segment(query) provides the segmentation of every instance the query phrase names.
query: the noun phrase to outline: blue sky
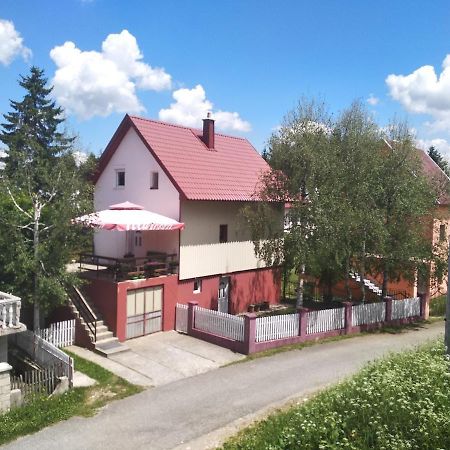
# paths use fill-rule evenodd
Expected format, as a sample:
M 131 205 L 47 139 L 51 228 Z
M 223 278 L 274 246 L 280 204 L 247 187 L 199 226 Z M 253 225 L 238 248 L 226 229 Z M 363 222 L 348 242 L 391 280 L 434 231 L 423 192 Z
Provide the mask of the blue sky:
M 44 68 L 49 79 L 55 86 L 55 97 L 66 108 L 69 130 L 78 134 L 83 149 L 99 154 L 109 140 L 125 112 L 200 127 L 206 110 L 212 110 L 218 127 L 227 133 L 245 136 L 261 151 L 272 131 L 302 95 L 322 97 L 333 111 L 338 112 L 356 98 L 366 101 L 381 126 L 395 115 L 409 120 L 423 146 L 434 144 L 450 158 L 450 55 L 450 9 L 447 2 L 397 1 L 364 2 L 360 1 L 250 1 L 224 0 L 220 1 L 50 0 L 1 0 L 0 7 L 0 114 L 9 111 L 9 99 L 21 99 L 23 93 L 16 82 L 20 74 L 27 74 L 31 64 Z

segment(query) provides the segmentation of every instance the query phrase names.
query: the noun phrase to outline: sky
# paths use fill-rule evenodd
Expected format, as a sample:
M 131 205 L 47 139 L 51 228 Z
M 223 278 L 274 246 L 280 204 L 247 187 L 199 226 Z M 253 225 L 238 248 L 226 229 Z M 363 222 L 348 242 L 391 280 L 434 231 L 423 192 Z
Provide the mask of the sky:
M 223 0 L 219 1 L 173 0 L 158 1 L 146 0 L 0 0 L 0 115 L 10 111 L 10 100 L 21 100 L 24 94 L 17 81 L 34 65 L 44 69 L 57 103 L 65 109 L 68 131 L 79 136 L 78 144 L 83 151 L 101 154 L 125 113 L 200 128 L 207 112 L 212 111 L 218 131 L 248 138 L 260 152 L 286 113 L 295 107 L 301 97 L 311 97 L 323 99 L 335 115 L 356 99 L 363 100 L 381 127 L 395 117 L 407 120 L 416 133 L 419 146 L 426 148 L 433 144 L 450 160 L 450 4 L 445 1 L 422 1 L 378 0 L 374 2 L 335 0 L 310 1 L 292 0 Z

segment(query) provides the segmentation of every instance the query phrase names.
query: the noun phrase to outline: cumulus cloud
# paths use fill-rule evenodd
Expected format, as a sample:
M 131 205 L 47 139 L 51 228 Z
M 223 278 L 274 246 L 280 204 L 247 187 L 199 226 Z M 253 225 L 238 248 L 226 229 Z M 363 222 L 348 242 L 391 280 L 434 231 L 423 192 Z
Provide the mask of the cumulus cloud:
M 440 138 L 435 138 L 433 139 L 417 139 L 416 142 L 418 147 L 426 151 L 432 146 L 436 148 L 439 152 L 446 160 L 450 161 L 450 143 L 446 139 Z
M 68 112 L 76 115 L 81 119 L 88 119 L 94 116 L 106 116 L 114 112 L 138 113 L 146 110 L 138 99 L 136 89 L 160 91 L 171 88 L 171 76 L 161 68 L 154 68 L 143 62 L 143 55 L 140 50 L 135 37 L 125 29 L 120 34 L 111 34 L 102 42 L 102 51 L 81 51 L 73 42 L 67 41 L 63 45 L 54 47 L 50 52 L 50 56 L 57 67 L 52 83 L 54 87 L 54 94 L 59 102 Z
M 446 127 L 450 124 L 450 54 L 444 58 L 441 74 L 437 74 L 433 66 L 427 65 L 420 67 L 408 75 L 399 75 L 391 74 L 386 79 L 386 83 L 393 98 L 401 103 L 408 112 L 427 114 L 433 117 L 435 128 Z
M 367 99 L 367 103 L 368 103 L 372 106 L 376 106 L 379 102 L 380 101 L 379 98 L 378 98 L 371 93 Z
M 32 54 L 31 50 L 23 45 L 23 39 L 20 34 L 15 28 L 13 22 L 4 19 L 0 19 L 0 63 L 6 66 L 10 64 L 16 57 L 22 57 L 26 61 L 28 61 Z
M 206 98 L 206 94 L 204 88 L 199 84 L 191 89 L 183 88 L 173 91 L 173 97 L 175 102 L 171 104 L 169 108 L 159 110 L 159 116 L 160 120 L 179 124 L 191 127 L 200 127 L 202 118 L 205 118 L 208 112 L 212 112 L 218 128 L 224 130 L 230 130 L 244 132 L 250 131 L 251 127 L 250 123 L 242 119 L 237 112 L 230 112 L 218 110 L 213 111 L 213 103 Z

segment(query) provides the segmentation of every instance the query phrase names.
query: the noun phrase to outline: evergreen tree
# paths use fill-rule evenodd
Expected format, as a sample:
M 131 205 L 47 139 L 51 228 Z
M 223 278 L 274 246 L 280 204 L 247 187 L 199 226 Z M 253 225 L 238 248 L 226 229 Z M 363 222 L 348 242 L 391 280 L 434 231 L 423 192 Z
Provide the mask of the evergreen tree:
M 92 210 L 92 186 L 86 182 L 86 174 L 90 169 L 84 165 L 79 166 L 73 155 L 74 138 L 68 136 L 62 128 L 64 124 L 63 111 L 50 97 L 52 88 L 46 87 L 47 83 L 43 70 L 32 66 L 29 76 L 22 77 L 19 83 L 25 90 L 23 101 L 10 101 L 11 111 L 4 115 L 6 122 L 1 125 L 0 140 L 7 146 L 4 161 L 5 165 L 0 181 L 0 283 L 3 289 L 11 290 L 33 305 L 35 330 L 41 326 L 41 309 L 46 310 L 66 300 L 64 283 L 75 281 L 73 276 L 66 271 L 66 265 L 73 256 L 78 245 L 80 230 L 69 223 L 73 217 Z
M 443 157 L 440 153 L 438 149 L 437 150 L 434 146 L 430 146 L 428 150 L 428 154 L 433 160 L 442 170 L 449 178 L 450 176 L 450 169 L 448 163 Z

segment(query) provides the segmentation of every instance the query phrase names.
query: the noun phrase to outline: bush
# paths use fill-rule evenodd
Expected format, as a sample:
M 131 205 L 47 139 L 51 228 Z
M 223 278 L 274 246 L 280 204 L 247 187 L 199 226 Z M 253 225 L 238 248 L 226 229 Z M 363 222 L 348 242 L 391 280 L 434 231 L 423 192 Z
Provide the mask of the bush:
M 267 419 L 243 431 L 224 445 L 224 449 L 353 449 L 357 450 L 374 449 L 450 449 L 450 364 L 444 353 L 443 343 L 436 343 L 415 351 L 405 352 L 371 364 L 348 381 L 322 392 L 308 402 L 271 416 Z
M 446 312 L 446 295 L 442 295 L 431 300 L 430 303 L 430 316 L 445 316 Z

